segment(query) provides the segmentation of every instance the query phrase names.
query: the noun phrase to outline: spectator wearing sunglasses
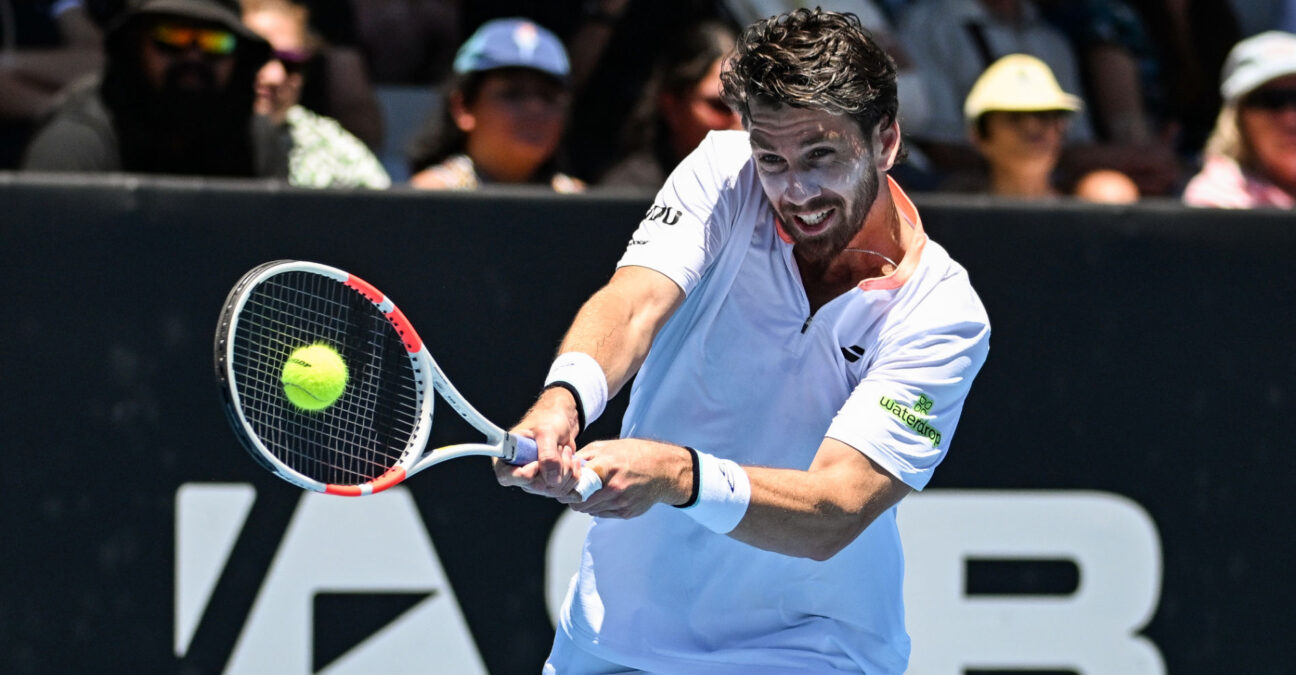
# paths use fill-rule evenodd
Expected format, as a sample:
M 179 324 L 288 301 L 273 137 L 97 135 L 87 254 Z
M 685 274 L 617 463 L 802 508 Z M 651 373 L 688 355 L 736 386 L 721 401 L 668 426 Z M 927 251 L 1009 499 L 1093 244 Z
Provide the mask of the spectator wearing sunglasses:
M 1268 31 L 1241 41 L 1230 52 L 1225 62 L 1220 89 L 1224 103 L 1205 148 L 1203 168 L 1186 185 L 1183 201 L 1190 206 L 1245 209 L 1265 207 L 1289 209 L 1296 207 L 1296 35 L 1278 31 Z
M 734 32 L 724 23 L 705 21 L 694 25 L 678 39 L 664 45 L 642 97 L 622 133 L 623 155 L 599 180 L 600 187 L 638 187 L 658 189 L 675 166 L 694 150 L 711 130 L 742 129 L 740 116 L 729 108 L 721 96 L 720 73 L 724 58 L 735 46 Z
M 287 177 L 287 149 L 277 142 L 268 120 L 253 114 L 254 83 L 257 72 L 270 56 L 270 45 L 242 24 L 237 0 L 140 0 L 118 15 L 105 29 L 105 69 L 101 78 L 70 90 L 50 120 L 31 142 L 22 166 L 29 170 L 170 174 L 221 177 Z
M 303 69 L 312 56 L 313 46 L 309 37 L 307 8 L 289 0 L 243 0 L 244 23 L 268 41 L 272 49 L 271 57 L 257 73 L 254 109 L 273 123 L 282 140 L 288 147 L 288 182 L 295 186 L 313 188 L 388 188 L 392 182 L 381 164 L 365 144 L 341 126 L 337 120 L 314 113 L 300 104 L 304 78 Z

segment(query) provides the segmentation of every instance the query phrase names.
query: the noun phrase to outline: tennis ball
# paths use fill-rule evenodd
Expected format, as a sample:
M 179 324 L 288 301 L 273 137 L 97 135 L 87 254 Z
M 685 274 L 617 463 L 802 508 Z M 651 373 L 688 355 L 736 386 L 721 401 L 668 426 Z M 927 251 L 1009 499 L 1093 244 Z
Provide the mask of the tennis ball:
M 284 364 L 281 379 L 285 393 L 290 402 L 299 408 L 308 411 L 321 411 L 332 405 L 344 392 L 348 379 L 347 366 L 337 351 L 327 344 L 317 343 L 295 349 Z

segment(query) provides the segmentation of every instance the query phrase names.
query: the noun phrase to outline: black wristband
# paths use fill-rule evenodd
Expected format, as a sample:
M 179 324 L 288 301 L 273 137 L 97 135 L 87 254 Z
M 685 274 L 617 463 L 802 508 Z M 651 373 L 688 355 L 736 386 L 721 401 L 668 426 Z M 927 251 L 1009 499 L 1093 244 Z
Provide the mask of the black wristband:
M 584 410 L 584 406 L 580 395 L 575 386 L 568 382 L 559 380 L 551 383 L 547 385 L 543 388 L 542 392 L 552 388 L 559 387 L 568 391 L 572 396 L 575 401 L 579 427 L 578 433 L 583 432 L 586 426 L 586 420 Z
M 682 504 L 674 505 L 677 508 L 687 508 L 696 504 L 700 494 L 700 464 L 698 454 L 694 448 L 687 446 L 683 446 L 690 454 L 692 465 L 692 481 L 691 494 L 687 501 Z

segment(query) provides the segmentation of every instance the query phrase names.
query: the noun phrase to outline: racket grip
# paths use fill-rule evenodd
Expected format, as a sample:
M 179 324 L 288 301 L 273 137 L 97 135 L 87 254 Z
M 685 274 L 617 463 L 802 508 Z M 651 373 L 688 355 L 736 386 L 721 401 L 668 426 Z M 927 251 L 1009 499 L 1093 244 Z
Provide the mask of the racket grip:
M 528 437 L 517 435 L 513 435 L 516 445 L 515 455 L 508 463 L 518 466 L 522 466 L 538 460 L 538 448 L 534 439 Z
M 538 448 L 534 439 L 516 434 L 516 452 L 510 463 L 519 466 L 531 463 L 538 459 Z M 603 487 L 602 480 L 596 472 L 592 470 L 582 470 L 575 489 L 582 497 L 582 501 Z M 582 467 L 586 463 L 581 460 Z

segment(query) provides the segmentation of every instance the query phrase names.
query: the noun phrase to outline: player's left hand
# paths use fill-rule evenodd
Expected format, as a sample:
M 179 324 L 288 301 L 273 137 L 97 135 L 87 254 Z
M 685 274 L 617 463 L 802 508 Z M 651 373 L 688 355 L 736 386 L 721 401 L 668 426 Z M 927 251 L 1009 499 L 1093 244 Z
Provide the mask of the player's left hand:
M 680 504 L 689 498 L 692 487 L 692 462 L 688 451 L 679 446 L 661 442 L 630 438 L 596 442 L 583 447 L 575 456 L 587 462 L 582 470 L 597 470 L 603 481 L 603 487 L 584 501 L 575 492 L 559 497 L 559 501 L 570 505 L 575 510 L 595 516 L 618 518 L 632 518 L 642 514 L 656 503 Z

